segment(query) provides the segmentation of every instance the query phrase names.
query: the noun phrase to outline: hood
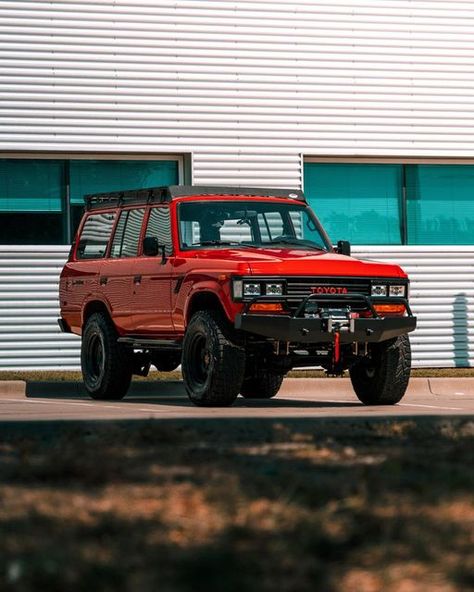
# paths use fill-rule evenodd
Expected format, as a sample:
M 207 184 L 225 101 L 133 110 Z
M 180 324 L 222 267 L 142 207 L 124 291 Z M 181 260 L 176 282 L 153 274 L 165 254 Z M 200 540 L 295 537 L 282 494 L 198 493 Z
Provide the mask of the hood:
M 199 257 L 205 259 L 231 260 L 236 263 L 248 263 L 250 274 L 254 275 L 309 276 L 384 277 L 407 277 L 402 269 L 397 265 L 357 259 L 335 253 L 322 252 L 313 250 L 293 249 L 269 249 L 247 247 L 249 248 L 214 249 L 199 253 Z

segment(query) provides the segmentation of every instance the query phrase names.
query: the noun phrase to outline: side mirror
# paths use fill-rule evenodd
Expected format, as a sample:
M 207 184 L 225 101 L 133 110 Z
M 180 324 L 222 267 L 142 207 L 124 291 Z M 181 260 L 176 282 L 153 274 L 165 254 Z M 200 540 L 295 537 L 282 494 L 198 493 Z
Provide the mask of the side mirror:
M 341 240 L 339 240 L 337 244 L 337 253 L 348 256 L 352 255 L 351 254 L 351 245 L 349 241 Z
M 160 245 L 156 237 L 145 237 L 143 240 L 143 254 L 146 256 L 153 257 L 157 256 L 161 251 L 162 257 L 162 264 L 166 263 L 166 249 L 165 245 Z
M 156 237 L 145 237 L 143 241 L 143 252 L 145 256 L 153 257 L 158 255 L 160 250 L 158 240 Z

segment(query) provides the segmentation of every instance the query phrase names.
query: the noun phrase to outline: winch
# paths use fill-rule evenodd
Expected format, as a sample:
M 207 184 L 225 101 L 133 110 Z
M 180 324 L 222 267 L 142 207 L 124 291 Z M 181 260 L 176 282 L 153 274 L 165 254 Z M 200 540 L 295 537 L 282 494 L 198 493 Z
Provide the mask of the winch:
M 349 332 L 353 333 L 355 329 L 355 325 L 354 321 L 358 314 L 352 313 L 349 306 L 334 308 L 336 307 L 318 307 L 316 303 L 309 302 L 304 313 L 305 318 L 320 318 L 322 322 L 322 330 L 334 334 L 333 361 L 333 370 L 336 374 L 340 371 L 338 367 L 341 359 L 340 350 L 340 332 Z

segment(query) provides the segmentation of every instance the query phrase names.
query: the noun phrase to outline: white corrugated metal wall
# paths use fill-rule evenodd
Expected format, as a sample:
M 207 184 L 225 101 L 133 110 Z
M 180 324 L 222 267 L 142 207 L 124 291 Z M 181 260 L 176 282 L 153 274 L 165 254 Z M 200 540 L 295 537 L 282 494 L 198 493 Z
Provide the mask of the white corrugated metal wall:
M 73 1 L 2 0 L 0 7 L 0 151 L 11 156 L 40 151 L 53 154 L 193 153 L 193 182 L 299 187 L 302 180 L 302 156 L 329 156 L 474 157 L 474 4 L 469 1 L 378 0 L 282 1 L 83 0 Z M 433 309 L 421 301 L 422 327 L 415 337 L 417 363 L 454 365 L 454 359 L 466 361 L 469 341 L 466 337 L 474 312 L 468 288 L 471 249 L 401 247 L 395 251 L 383 248 L 380 256 L 397 255 L 419 284 L 433 293 Z M 23 328 L 1 321 L 0 364 L 8 367 L 8 358 L 21 366 L 53 366 L 62 358 L 60 348 L 73 342 L 54 334 L 41 312 L 37 325 L 29 303 L 43 302 L 54 309 L 54 282 L 52 270 L 66 250 L 44 248 L 32 249 L 39 265 L 32 272 L 31 299 L 21 287 L 16 262 L 21 249 L 6 262 L 11 248 L 1 248 L 1 319 L 25 315 Z M 434 326 L 436 301 L 443 297 L 443 325 Z M 454 324 L 449 316 L 450 307 L 458 310 Z M 450 263 L 439 268 L 440 253 L 445 261 Z M 434 271 L 428 281 L 424 268 Z M 446 272 L 459 269 L 454 278 Z

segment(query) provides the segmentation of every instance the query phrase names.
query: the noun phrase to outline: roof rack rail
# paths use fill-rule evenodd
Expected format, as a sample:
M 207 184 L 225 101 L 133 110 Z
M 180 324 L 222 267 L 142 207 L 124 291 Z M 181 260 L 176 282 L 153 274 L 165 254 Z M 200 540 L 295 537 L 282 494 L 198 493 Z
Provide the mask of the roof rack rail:
M 304 193 L 300 190 L 294 189 L 257 188 L 226 186 L 173 185 L 172 185 L 165 186 L 92 194 L 83 196 L 87 210 L 112 206 L 119 206 L 134 203 L 159 203 L 168 202 L 177 197 L 209 195 L 227 195 L 257 197 L 280 197 L 305 201 Z

